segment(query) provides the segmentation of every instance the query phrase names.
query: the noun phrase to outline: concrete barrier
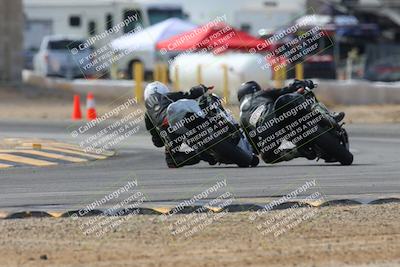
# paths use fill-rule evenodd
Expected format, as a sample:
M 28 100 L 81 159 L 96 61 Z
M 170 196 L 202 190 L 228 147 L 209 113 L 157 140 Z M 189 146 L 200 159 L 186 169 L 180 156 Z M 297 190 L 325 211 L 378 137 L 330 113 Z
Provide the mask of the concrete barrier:
M 386 104 L 400 104 L 400 82 L 394 83 L 373 82 L 356 80 L 358 81 L 336 81 L 320 80 L 322 81 L 315 80 L 320 86 L 316 89 L 316 93 L 320 98 L 333 104 L 352 105 Z
M 25 70 L 23 72 L 23 82 L 28 85 L 50 89 L 68 90 L 82 95 L 86 95 L 90 91 L 94 93 L 96 97 L 103 98 L 116 98 L 126 96 L 126 98 L 131 97 L 134 95 L 135 82 L 131 80 L 119 80 L 91 79 L 83 79 L 67 80 L 62 78 L 44 77 L 37 74 L 31 71 Z
M 400 82 L 393 83 L 373 82 L 358 80 L 343 81 L 337 80 L 324 80 L 312 79 L 320 85 L 315 91 L 318 97 L 322 100 L 330 104 L 353 105 L 386 104 L 400 104 Z M 90 91 L 94 92 L 96 97 L 105 98 L 130 97 L 134 95 L 135 82 L 130 80 L 105 80 L 101 79 L 95 80 L 78 79 L 70 81 L 64 79 L 56 78 L 42 77 L 30 71 L 23 71 L 23 79 L 26 84 L 53 89 L 69 90 L 81 94 L 85 94 Z M 233 104 L 237 104 L 236 96 L 237 88 L 229 87 L 229 94 Z M 289 84 L 293 80 L 287 80 L 285 84 Z M 146 83 L 142 85 L 145 87 Z M 190 88 L 183 88 L 187 90 Z
M 134 96 L 135 92 L 134 87 L 135 89 L 135 83 L 130 80 L 93 80 L 78 79 L 71 81 L 71 90 L 77 93 L 82 94 L 86 94 L 90 91 L 94 93 L 96 97 L 105 98 L 117 98 L 125 96 L 126 98 Z

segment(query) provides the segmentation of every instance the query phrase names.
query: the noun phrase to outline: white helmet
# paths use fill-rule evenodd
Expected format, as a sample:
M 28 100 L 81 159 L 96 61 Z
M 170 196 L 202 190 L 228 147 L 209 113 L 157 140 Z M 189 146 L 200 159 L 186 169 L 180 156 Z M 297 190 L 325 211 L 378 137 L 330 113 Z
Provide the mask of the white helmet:
M 168 94 L 166 93 L 170 92 L 169 88 L 164 84 L 160 82 L 156 81 L 155 82 L 149 83 L 146 87 L 144 93 L 144 97 L 145 101 L 153 94 L 157 92 L 163 95 Z

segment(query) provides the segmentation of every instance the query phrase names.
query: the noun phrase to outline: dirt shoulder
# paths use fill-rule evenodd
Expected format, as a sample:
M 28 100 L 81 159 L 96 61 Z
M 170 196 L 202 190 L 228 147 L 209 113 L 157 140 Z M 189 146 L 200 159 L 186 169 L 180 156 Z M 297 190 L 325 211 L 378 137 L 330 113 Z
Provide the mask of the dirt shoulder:
M 346 113 L 345 122 L 348 123 L 366 123 L 370 124 L 389 123 L 400 123 L 400 105 L 370 105 L 366 106 L 360 105 L 362 106 L 336 106 L 332 107 L 332 110 L 337 111 L 343 111 Z
M 93 235 L 85 236 L 80 228 L 83 224 L 89 222 L 90 218 L 40 219 L 6 220 L 0 221 L 1 236 L 0 249 L 1 266 L 172 266 L 176 267 L 183 266 L 400 266 L 400 204 L 386 204 L 384 205 L 329 207 L 314 209 L 297 209 L 302 212 L 317 211 L 311 216 L 306 216 L 298 225 L 282 226 L 272 231 L 260 231 L 259 225 L 266 225 L 276 218 L 283 218 L 289 214 L 285 210 L 269 212 L 256 217 L 252 222 L 248 217 L 257 213 L 230 213 L 222 215 L 192 235 L 185 236 L 177 233 L 175 228 L 195 219 L 189 215 L 177 215 L 162 221 L 159 216 L 149 215 L 138 215 L 126 218 L 117 226 L 99 238 Z
M 67 120 L 71 119 L 73 108 L 73 100 L 74 92 L 66 90 L 48 89 L 24 86 L 14 87 L 0 87 L 0 119 L 11 120 Z M 110 99 L 100 98 L 95 96 L 97 113 L 100 114 L 107 112 L 116 107 L 119 99 Z M 86 99 L 84 94 L 80 97 L 82 115 L 85 117 L 85 111 Z

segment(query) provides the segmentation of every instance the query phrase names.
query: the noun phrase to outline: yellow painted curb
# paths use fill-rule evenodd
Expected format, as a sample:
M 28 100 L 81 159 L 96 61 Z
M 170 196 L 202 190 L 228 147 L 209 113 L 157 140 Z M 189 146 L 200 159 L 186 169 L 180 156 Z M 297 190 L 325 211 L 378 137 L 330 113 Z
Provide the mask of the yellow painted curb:
M 62 160 L 76 163 L 89 161 L 86 159 L 80 158 L 62 155 L 62 154 L 51 153 L 38 150 L 20 149 L 16 149 L 14 150 L 0 150 L 0 153 L 22 153 L 27 154 L 40 156 L 52 159 Z
M 85 152 L 81 152 L 69 149 L 58 148 L 47 145 L 42 145 L 42 149 L 52 151 L 60 152 L 77 155 L 93 158 L 98 159 L 105 159 L 108 157 L 106 156 L 100 155 L 87 153 Z
M 14 167 L 14 165 L 8 164 L 6 164 L 0 163 L 0 169 L 8 168 L 13 167 Z
M 4 169 L 20 165 L 43 166 L 48 166 L 59 165 L 61 162 L 54 162 L 54 160 L 60 160 L 75 163 L 82 163 L 91 160 L 102 160 L 115 155 L 115 151 L 102 151 L 103 153 L 98 154 L 90 152 L 86 152 L 77 145 L 75 144 L 64 143 L 48 139 L 24 138 L 4 138 L 2 141 L 4 145 L 0 151 L 0 160 L 3 160 L 7 162 L 0 163 L 0 169 Z M 17 155 L 14 153 L 23 153 L 23 155 Z M 40 159 L 32 156 L 36 156 L 43 157 Z
M 27 157 L 19 156 L 11 154 L 1 153 L 0 154 L 0 159 L 3 160 L 20 163 L 36 166 L 47 166 L 58 165 L 58 163 L 56 163 L 48 161 L 35 159 Z
M 168 214 L 172 209 L 173 208 L 165 207 L 158 207 L 154 208 L 151 208 L 154 210 L 162 214 Z
M 224 209 L 223 208 L 215 207 L 207 206 L 205 207 L 212 211 L 216 213 L 220 212 Z
M 41 218 L 45 217 L 58 218 L 75 217 L 79 212 L 79 210 L 67 210 L 65 211 L 24 211 L 14 212 L 0 211 L 0 219 L 9 219 L 32 218 Z M 206 211 L 208 210 L 216 212 L 253 212 L 258 210 L 262 210 L 265 205 L 255 204 L 232 204 L 223 208 L 202 206 L 185 206 L 181 211 L 175 214 L 186 214 L 191 213 L 202 207 Z M 317 209 L 323 207 L 330 206 L 330 203 L 335 203 L 335 205 L 375 205 L 389 203 L 400 203 L 400 198 L 382 198 L 370 201 L 366 203 L 362 203 L 356 200 L 350 199 L 338 199 L 326 201 L 321 203 L 312 205 L 309 203 L 302 202 L 303 206 L 297 206 L 297 208 L 308 207 Z M 139 211 L 134 214 L 147 215 L 159 215 L 163 214 L 166 215 L 170 214 L 173 208 L 169 207 L 155 207 L 151 208 L 145 207 L 140 207 L 132 210 Z M 103 215 L 106 210 L 92 210 L 83 217 L 92 216 Z M 296 202 L 286 202 L 278 209 L 288 209 L 294 206 Z M 122 216 L 130 214 L 125 212 Z M 117 210 L 116 214 L 118 214 Z
M 54 211 L 52 212 L 47 212 L 48 214 L 55 218 L 59 218 L 63 216 L 62 215 L 65 213 L 63 212 Z

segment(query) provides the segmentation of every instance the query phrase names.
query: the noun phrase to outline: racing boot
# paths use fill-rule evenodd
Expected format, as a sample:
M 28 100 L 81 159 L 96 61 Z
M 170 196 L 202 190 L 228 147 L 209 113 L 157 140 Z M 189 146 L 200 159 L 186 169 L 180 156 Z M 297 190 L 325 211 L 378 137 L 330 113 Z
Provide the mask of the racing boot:
M 253 156 L 250 166 L 253 167 L 257 167 L 260 161 L 258 156 L 255 154 L 253 154 Z
M 330 112 L 330 114 L 334 119 L 337 123 L 338 123 L 344 119 L 345 115 L 345 113 L 343 112 Z
M 208 162 L 210 166 L 216 165 L 218 162 L 212 155 L 206 152 L 201 152 L 199 156 L 201 160 Z
M 343 112 L 337 112 L 329 111 L 329 109 L 322 103 L 319 102 L 314 104 L 316 108 L 320 113 L 328 115 L 328 116 L 334 120 L 334 122 L 338 123 L 344 119 L 345 115 L 345 113 Z M 328 120 L 329 121 L 330 119 L 325 116 Z
M 280 153 L 282 160 L 287 161 L 289 161 L 296 158 L 303 157 L 307 158 L 308 160 L 312 160 L 316 158 L 316 156 L 315 152 L 306 148 L 302 147 L 294 147 L 296 148 L 284 150 Z
M 301 153 L 299 152 L 297 148 L 293 148 L 291 149 L 287 149 L 283 150 L 279 153 L 281 161 L 289 161 L 296 158 L 301 157 L 302 157 Z
M 299 153 L 302 155 L 300 156 L 307 158 L 309 160 L 313 160 L 317 157 L 315 152 L 313 150 L 303 146 L 297 148 Z

